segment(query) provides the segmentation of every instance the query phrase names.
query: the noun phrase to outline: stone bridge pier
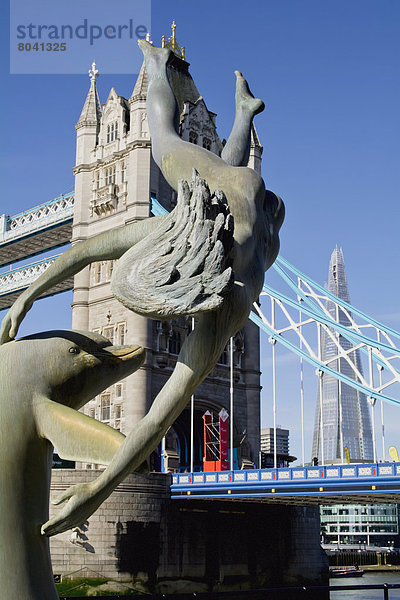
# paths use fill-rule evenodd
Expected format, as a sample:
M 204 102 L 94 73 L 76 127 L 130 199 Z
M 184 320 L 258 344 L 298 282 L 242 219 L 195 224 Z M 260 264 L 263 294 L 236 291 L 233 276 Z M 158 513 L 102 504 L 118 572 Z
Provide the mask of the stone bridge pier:
M 153 472 L 147 475 L 131 474 L 89 520 L 76 529 L 51 538 L 51 550 L 54 573 L 77 577 L 93 577 L 100 576 L 132 584 L 137 590 L 168 593 L 194 591 L 220 591 L 281 586 L 312 585 L 326 585 L 328 581 L 328 565 L 326 556 L 320 547 L 319 516 L 318 507 L 274 505 L 257 502 L 205 500 L 170 500 L 170 476 Z M 97 471 L 53 469 L 52 484 L 52 497 L 70 485 L 95 478 Z

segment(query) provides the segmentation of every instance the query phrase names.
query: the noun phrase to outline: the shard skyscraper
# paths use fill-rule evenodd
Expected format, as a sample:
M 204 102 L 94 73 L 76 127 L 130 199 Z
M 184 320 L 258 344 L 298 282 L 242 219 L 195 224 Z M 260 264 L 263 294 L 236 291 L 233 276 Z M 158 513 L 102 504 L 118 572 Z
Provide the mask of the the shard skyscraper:
M 322 377 L 322 384 L 319 388 L 317 397 L 312 452 L 312 459 L 318 458 L 320 465 L 322 460 L 321 436 L 323 438 L 324 462 L 328 463 L 342 462 L 345 448 L 347 447 L 351 461 L 373 461 L 373 446 L 372 429 L 369 405 L 366 396 L 355 389 L 339 381 L 332 376 L 324 373 Z M 350 300 L 342 250 L 336 247 L 331 256 L 327 288 L 329 292 L 350 304 Z M 345 358 L 339 358 L 334 341 L 325 331 L 322 338 L 322 360 L 332 367 L 352 379 L 356 379 L 355 373 Z M 334 303 L 328 301 L 327 308 L 333 319 L 344 325 L 350 325 L 349 317 L 342 309 L 337 309 Z M 349 354 L 361 374 L 362 368 L 359 349 Z M 351 351 L 352 343 L 339 335 L 339 343 L 345 352 Z M 322 403 L 319 395 L 322 388 Z M 321 420 L 321 405 L 322 407 L 322 423 Z

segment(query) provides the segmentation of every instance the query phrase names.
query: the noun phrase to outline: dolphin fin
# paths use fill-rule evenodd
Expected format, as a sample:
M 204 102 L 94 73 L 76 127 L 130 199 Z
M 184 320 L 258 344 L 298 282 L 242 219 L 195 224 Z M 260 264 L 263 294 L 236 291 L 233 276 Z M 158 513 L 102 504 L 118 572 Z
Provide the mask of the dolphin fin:
M 58 403 L 46 398 L 40 398 L 35 401 L 35 413 L 37 425 L 41 435 L 50 441 L 56 449 L 62 459 L 108 465 L 124 440 L 125 436 L 113 428 L 67 406 Z

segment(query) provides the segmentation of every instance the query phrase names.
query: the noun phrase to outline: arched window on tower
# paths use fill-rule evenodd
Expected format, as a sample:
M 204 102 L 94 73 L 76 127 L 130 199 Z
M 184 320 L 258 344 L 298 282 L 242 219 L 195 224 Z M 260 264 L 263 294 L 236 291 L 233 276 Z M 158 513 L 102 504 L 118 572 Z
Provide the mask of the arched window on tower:
M 126 342 L 126 327 L 125 323 L 119 323 L 117 328 L 118 340 L 118 344 L 120 345 L 124 345 Z
M 118 135 L 118 122 L 116 121 L 107 125 L 107 134 L 106 139 L 107 143 L 109 143 L 117 139 Z
M 121 416 L 122 413 L 120 404 L 115 404 L 114 407 L 114 417 L 115 421 L 114 424 L 114 428 L 118 430 L 119 432 L 120 428 Z
M 94 270 L 94 283 L 96 284 L 101 283 L 102 277 L 102 264 L 101 262 L 97 262 L 93 264 Z
M 114 260 L 109 260 L 111 261 L 107 261 L 107 280 L 110 281 L 111 279 L 114 267 Z
M 228 363 L 229 355 L 229 343 L 224 349 L 218 361 L 218 363 L 225 365 L 229 364 Z
M 189 133 L 189 142 L 195 144 L 199 143 L 198 142 L 198 134 L 194 131 L 191 130 Z
M 105 184 L 108 185 L 115 183 L 115 177 L 116 169 L 114 164 L 113 166 L 107 167 L 105 170 Z
M 114 326 L 108 326 L 103 328 L 103 336 L 107 338 L 110 342 L 112 345 L 114 342 Z
M 205 137 L 203 137 L 203 148 L 210 151 L 211 149 L 211 140 L 209 138 Z
M 109 421 L 110 419 L 110 394 L 104 394 L 102 395 L 101 396 L 101 420 L 104 421 Z
M 181 337 L 180 333 L 174 330 L 173 329 L 171 336 L 169 337 L 168 344 L 168 352 L 172 354 L 179 354 L 181 347 Z

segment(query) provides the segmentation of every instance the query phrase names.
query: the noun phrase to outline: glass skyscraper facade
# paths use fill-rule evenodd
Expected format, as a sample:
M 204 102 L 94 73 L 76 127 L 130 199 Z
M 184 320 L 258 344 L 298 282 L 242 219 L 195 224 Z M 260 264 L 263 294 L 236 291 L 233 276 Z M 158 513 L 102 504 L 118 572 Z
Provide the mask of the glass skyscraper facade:
M 321 440 L 323 437 L 324 463 L 342 462 L 344 454 L 344 447 L 348 448 L 351 461 L 373 461 L 373 446 L 372 429 L 369 405 L 366 396 L 355 389 L 337 380 L 331 375 L 323 373 L 321 377 L 323 382 L 318 391 L 315 419 L 312 452 L 312 458 L 318 458 L 320 465 L 322 458 Z M 359 350 L 351 351 L 352 346 L 351 342 L 332 331 L 330 335 L 324 331 L 322 339 L 322 360 L 330 366 L 350 378 L 356 379 L 356 374 L 345 358 L 338 358 L 338 352 L 331 334 L 338 341 L 343 351 L 349 354 L 358 371 L 362 374 L 362 366 Z M 327 290 L 350 304 L 350 300 L 342 249 L 336 247 L 331 256 L 329 270 Z M 350 318 L 351 314 L 337 308 L 334 303 L 328 301 L 327 308 L 333 319 L 345 326 L 350 325 Z M 322 389 L 322 403 L 320 396 L 320 389 Z M 321 437 L 321 428 L 323 433 Z
M 374 461 L 372 427 L 369 405 L 366 396 L 328 374 L 322 374 L 322 402 L 318 390 L 315 419 L 312 454 L 321 463 L 321 428 L 323 429 L 324 449 L 324 464 L 344 462 L 344 447 L 348 448 L 351 462 Z M 323 543 L 337 547 L 367 547 L 371 546 L 386 547 L 399 547 L 399 507 L 395 505 L 346 505 L 320 506 L 321 534 Z M 327 288 L 329 292 L 350 304 L 350 299 L 342 250 L 336 247 L 331 256 Z M 330 335 L 325 332 L 322 341 L 322 360 L 352 379 L 356 378 L 355 372 L 344 358 L 337 358 L 337 349 Z M 352 344 L 340 335 L 338 340 L 344 352 L 348 352 L 358 371 L 362 374 L 361 356 L 358 350 L 352 351 Z M 351 313 L 347 314 L 341 309 L 337 309 L 333 302 L 328 302 L 327 308 L 333 319 L 346 326 L 350 325 Z
M 321 506 L 320 513 L 322 539 L 324 544 L 334 544 L 340 547 L 347 546 L 354 546 L 399 547 L 399 509 L 397 505 L 339 505 Z

